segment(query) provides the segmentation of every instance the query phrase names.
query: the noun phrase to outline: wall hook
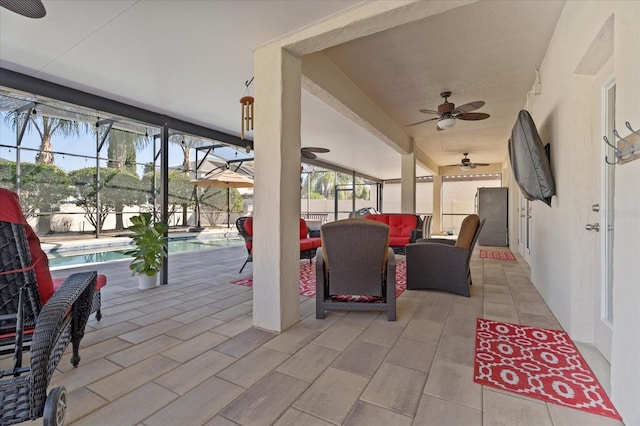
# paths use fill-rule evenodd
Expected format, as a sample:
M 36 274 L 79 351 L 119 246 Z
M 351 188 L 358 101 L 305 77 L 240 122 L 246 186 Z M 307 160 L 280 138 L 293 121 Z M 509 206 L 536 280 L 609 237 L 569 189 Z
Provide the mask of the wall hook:
M 640 158 L 640 132 L 633 129 L 629 121 L 625 121 L 625 125 L 630 132 L 626 137 L 622 137 L 616 128 L 612 131 L 617 140 L 613 143 L 605 136 L 603 136 L 603 141 L 614 150 L 614 160 L 610 161 L 606 155 L 605 158 L 605 162 L 610 165 L 621 164 Z
M 603 136 L 603 139 L 606 144 L 612 148 L 613 148 L 616 154 L 621 153 L 621 150 L 611 143 L 609 141 L 607 137 L 608 136 Z
M 632 128 L 630 124 L 630 122 L 626 121 L 625 124 L 628 129 L 633 133 L 639 136 L 640 136 L 640 131 L 637 131 Z
M 621 137 L 616 129 L 613 130 L 614 134 L 618 139 L 620 141 L 625 143 L 626 144 L 633 150 L 633 144 L 630 142 L 625 138 Z
M 608 140 L 607 136 L 603 136 L 603 138 L 604 142 L 614 150 L 614 161 L 610 161 L 608 156 L 605 156 L 605 162 L 609 165 L 615 165 L 619 163 L 619 160 L 622 153 L 622 151 L 614 145 Z

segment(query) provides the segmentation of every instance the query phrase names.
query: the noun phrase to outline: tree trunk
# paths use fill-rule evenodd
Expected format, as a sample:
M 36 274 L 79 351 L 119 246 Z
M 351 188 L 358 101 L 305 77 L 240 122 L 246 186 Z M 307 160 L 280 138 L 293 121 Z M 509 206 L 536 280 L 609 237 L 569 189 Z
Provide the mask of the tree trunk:
M 191 168 L 190 155 L 191 147 L 182 146 L 183 154 L 183 164 L 182 168 L 184 173 L 189 173 L 191 172 Z
M 44 136 L 41 141 L 41 142 L 38 154 L 36 156 L 36 164 L 46 164 L 50 165 L 54 164 L 54 154 L 51 152 L 52 148 L 51 140 L 50 136 Z
M 187 208 L 188 208 L 187 204 L 183 204 L 182 207 L 182 224 L 183 226 L 187 226 L 188 224 L 188 215 Z
M 117 206 L 115 211 L 116 217 L 115 229 L 118 230 L 122 230 L 124 229 L 123 218 L 123 206 Z
M 48 213 L 44 215 L 38 216 L 37 230 L 39 235 L 45 235 L 51 232 L 51 217 Z

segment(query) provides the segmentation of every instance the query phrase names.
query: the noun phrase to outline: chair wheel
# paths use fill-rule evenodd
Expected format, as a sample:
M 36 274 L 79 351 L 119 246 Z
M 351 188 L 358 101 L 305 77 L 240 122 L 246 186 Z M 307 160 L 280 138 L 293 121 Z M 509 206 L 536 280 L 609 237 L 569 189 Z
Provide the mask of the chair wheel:
M 66 389 L 63 387 L 57 387 L 52 389 L 46 399 L 43 417 L 43 422 L 44 426 L 63 426 L 65 420 L 67 405 L 67 398 Z

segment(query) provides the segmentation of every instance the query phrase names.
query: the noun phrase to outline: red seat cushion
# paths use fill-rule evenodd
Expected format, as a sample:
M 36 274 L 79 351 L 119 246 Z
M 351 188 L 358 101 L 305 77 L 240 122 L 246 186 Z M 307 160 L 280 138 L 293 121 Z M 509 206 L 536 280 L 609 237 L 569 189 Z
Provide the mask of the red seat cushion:
M 54 291 L 53 282 L 49 269 L 48 258 L 41 248 L 39 239 L 27 222 L 22 212 L 17 194 L 0 187 L 0 204 L 2 207 L 0 210 L 0 220 L 12 223 L 20 224 L 25 226 L 33 265 L 41 301 L 43 305 L 48 301 Z
M 389 240 L 389 245 L 393 247 L 402 246 L 404 246 L 410 243 L 410 237 L 390 237 Z
M 372 220 L 380 222 L 388 225 L 389 223 L 389 215 L 383 214 L 368 214 L 363 218 L 370 220 Z
M 314 248 L 317 248 L 322 246 L 322 240 L 320 237 L 317 237 L 313 238 L 309 238 L 313 243 Z
M 299 225 L 300 251 L 304 251 L 316 249 L 322 245 L 321 238 L 308 238 L 308 228 L 305 220 L 300 217 Z M 252 218 L 250 217 L 244 221 L 243 225 L 246 232 L 251 237 L 253 233 L 252 222 Z M 245 244 L 250 254 L 252 249 L 252 241 L 246 241 L 245 239 Z
M 250 236 L 254 235 L 253 234 L 252 223 L 252 217 L 248 217 L 244 222 L 243 225 L 246 233 Z
M 411 233 L 412 230 L 417 229 L 418 217 L 412 214 L 370 214 L 365 216 L 365 219 L 377 221 L 386 224 L 390 227 L 390 246 L 403 246 L 410 243 Z
M 315 242 L 314 239 L 310 238 L 300 239 L 300 251 L 304 251 L 309 250 L 316 248 L 318 247 L 314 246 Z
M 414 215 L 406 215 L 390 215 L 388 224 L 390 227 L 390 237 L 405 237 L 410 238 L 412 229 L 417 229 L 417 217 Z
M 303 218 L 300 218 L 299 225 L 299 238 L 302 239 L 307 238 L 308 236 L 308 228 L 306 222 Z

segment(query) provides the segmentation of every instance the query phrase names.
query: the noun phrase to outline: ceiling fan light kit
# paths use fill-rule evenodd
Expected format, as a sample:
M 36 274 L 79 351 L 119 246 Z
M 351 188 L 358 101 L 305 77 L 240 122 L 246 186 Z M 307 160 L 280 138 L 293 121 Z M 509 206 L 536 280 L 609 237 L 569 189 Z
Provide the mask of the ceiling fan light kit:
M 444 117 L 439 120 L 437 124 L 440 129 L 444 130 L 445 129 L 453 128 L 456 122 L 455 118 L 451 117 Z

